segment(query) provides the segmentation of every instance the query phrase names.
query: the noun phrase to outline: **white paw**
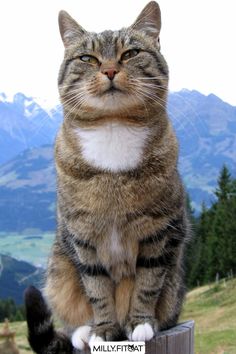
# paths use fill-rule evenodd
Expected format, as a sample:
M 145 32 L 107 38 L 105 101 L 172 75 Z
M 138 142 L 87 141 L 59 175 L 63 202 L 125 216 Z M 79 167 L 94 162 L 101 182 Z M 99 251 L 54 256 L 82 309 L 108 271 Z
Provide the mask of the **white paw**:
M 89 341 L 89 345 L 90 349 L 95 342 L 99 342 L 104 341 L 103 338 L 99 337 L 101 336 L 96 336 L 96 334 L 93 334 L 90 339 Z
M 148 323 L 143 323 L 145 324 L 140 324 L 136 326 L 134 330 L 128 336 L 129 340 L 136 341 L 148 341 L 153 338 L 154 334 L 154 332 L 152 326 Z
M 75 347 L 76 349 L 83 350 L 85 347 L 85 343 L 86 345 L 89 341 L 90 334 L 91 330 L 91 326 L 81 326 L 77 328 L 72 335 L 72 339 L 71 337 L 73 347 Z

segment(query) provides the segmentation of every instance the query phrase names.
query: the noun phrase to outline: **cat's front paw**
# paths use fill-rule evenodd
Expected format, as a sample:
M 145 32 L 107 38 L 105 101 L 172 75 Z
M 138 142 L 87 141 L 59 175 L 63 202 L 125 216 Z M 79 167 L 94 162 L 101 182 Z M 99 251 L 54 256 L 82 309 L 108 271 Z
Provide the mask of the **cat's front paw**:
M 86 326 L 81 326 L 79 327 L 73 332 L 71 340 L 72 340 L 72 344 L 74 348 L 81 350 L 85 349 L 86 345 L 87 344 L 88 344 L 92 327 L 90 326 L 84 325 Z
M 148 341 L 152 339 L 155 335 L 157 333 L 158 329 L 157 321 L 154 319 L 149 319 L 149 317 L 146 321 L 144 318 L 142 322 L 138 321 L 135 319 L 130 319 L 126 325 L 126 333 L 129 340 L 134 341 Z
M 104 341 L 114 341 L 119 340 L 121 333 L 121 331 L 118 323 L 110 324 L 111 323 L 108 324 L 104 323 L 104 324 L 95 325 L 93 331 L 93 332 L 90 338 L 89 343 L 90 349 L 95 342 Z

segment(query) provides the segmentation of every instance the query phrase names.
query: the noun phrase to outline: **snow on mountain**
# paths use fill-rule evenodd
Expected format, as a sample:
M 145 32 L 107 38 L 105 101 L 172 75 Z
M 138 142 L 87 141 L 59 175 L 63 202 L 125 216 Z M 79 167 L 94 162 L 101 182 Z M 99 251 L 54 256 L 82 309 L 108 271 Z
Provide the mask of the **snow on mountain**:
M 26 97 L 23 93 L 17 93 L 10 102 L 9 98 L 3 94 L 0 95 L 0 143 L 1 147 L 0 156 L 0 164 L 5 162 L 14 157 L 22 151 L 34 147 L 38 147 L 44 144 L 51 144 L 54 142 L 55 134 L 61 122 L 62 116 L 60 107 L 50 111 L 45 110 L 30 97 Z

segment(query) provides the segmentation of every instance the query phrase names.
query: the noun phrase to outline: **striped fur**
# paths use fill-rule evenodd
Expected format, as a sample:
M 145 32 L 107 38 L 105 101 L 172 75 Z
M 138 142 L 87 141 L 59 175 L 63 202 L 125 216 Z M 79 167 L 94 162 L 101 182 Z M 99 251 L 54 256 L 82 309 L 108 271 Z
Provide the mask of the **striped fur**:
M 64 110 L 64 121 L 56 141 L 55 153 L 58 187 L 58 225 L 56 238 L 48 266 L 45 294 L 53 311 L 72 330 L 82 326 L 92 326 L 91 341 L 95 338 L 110 340 L 121 337 L 123 330 L 130 339 L 148 340 L 160 330 L 171 327 L 177 322 L 184 295 L 183 270 L 183 258 L 185 243 L 189 236 L 189 228 L 185 208 L 184 190 L 177 170 L 178 144 L 166 111 L 166 101 L 168 89 L 168 67 L 160 51 L 159 35 L 161 23 L 159 6 L 152 0 L 131 27 L 114 32 L 88 33 L 63 11 L 60 15 L 60 29 L 65 48 L 65 56 L 59 75 L 59 91 Z M 89 327 L 82 327 L 73 334 L 73 341 L 81 348 L 82 339 L 75 337 Z

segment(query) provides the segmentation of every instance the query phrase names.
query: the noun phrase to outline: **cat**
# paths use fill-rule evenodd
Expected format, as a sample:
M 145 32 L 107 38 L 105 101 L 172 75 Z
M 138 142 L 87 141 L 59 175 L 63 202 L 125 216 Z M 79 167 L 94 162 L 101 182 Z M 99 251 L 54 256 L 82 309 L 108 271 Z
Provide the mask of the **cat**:
M 57 213 L 58 224 L 56 237 L 48 264 L 44 294 L 47 300 L 47 305 L 40 291 L 32 287 L 26 291 L 26 304 L 30 343 L 36 353 L 72 353 L 74 348 L 83 350 L 86 344 L 92 345 L 95 341 L 120 339 L 124 334 L 130 341 L 151 340 L 159 331 L 172 327 L 177 323 L 185 293 L 183 263 L 185 246 L 190 234 L 190 229 L 185 206 L 185 192 L 177 169 L 178 153 L 178 144 L 167 114 L 168 76 L 168 66 L 160 50 L 161 15 L 159 5 L 152 0 L 145 7 L 132 26 L 116 31 L 105 31 L 99 34 L 88 32 L 84 29 L 63 10 L 59 15 L 60 32 L 65 48 L 65 55 L 59 74 L 58 80 L 60 97 L 64 112 L 64 121 L 56 139 L 55 153 L 58 198 Z M 71 336 L 54 331 L 50 309 L 64 322 Z

